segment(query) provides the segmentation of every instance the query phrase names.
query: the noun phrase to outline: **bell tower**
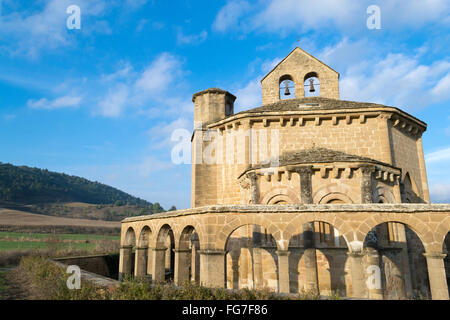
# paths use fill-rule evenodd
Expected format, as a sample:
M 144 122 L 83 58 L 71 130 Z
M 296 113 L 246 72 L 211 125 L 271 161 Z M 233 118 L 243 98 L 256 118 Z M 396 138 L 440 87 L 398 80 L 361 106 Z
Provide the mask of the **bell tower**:
M 339 73 L 324 63 L 298 47 L 297 47 L 285 58 L 261 80 L 262 88 L 262 99 L 263 105 L 273 103 L 287 97 L 302 98 L 313 92 L 317 96 L 334 99 L 339 99 Z M 288 96 L 283 95 L 288 92 Z

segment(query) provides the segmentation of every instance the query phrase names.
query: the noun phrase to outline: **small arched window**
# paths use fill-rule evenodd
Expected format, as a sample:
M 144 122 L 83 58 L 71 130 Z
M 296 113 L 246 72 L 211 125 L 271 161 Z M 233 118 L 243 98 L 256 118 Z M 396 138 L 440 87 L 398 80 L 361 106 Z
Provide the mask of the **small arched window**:
M 304 78 L 304 96 L 307 97 L 320 96 L 320 84 L 318 74 L 315 72 L 311 72 L 307 74 L 306 74 Z
M 289 75 L 285 75 L 280 78 L 279 83 L 279 92 L 280 98 L 281 100 L 295 98 L 295 84 L 292 77 Z

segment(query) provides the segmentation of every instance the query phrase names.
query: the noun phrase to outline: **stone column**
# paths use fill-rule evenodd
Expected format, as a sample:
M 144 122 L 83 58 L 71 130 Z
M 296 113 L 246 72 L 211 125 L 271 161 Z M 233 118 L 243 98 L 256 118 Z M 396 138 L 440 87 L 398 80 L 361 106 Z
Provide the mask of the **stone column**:
M 305 276 L 305 290 L 312 293 L 317 294 L 319 293 L 316 255 L 314 236 L 314 223 L 310 222 L 303 225 L 304 256 L 306 273 Z M 300 177 L 300 195 L 302 204 L 313 204 L 312 193 L 312 175 L 313 173 L 312 166 L 303 166 L 301 167 L 297 167 L 296 170 Z
M 259 202 L 259 193 L 257 184 L 258 180 L 257 174 L 253 172 L 248 173 L 248 175 L 251 182 L 251 203 L 254 204 L 258 204 Z
M 278 258 L 278 262 L 279 284 L 279 292 L 282 293 L 290 293 L 290 287 L 289 266 L 289 259 L 290 251 L 288 250 L 278 250 L 276 251 Z
M 372 173 L 374 170 L 373 166 L 369 165 L 364 165 L 360 167 L 361 173 L 361 203 L 373 203 L 372 186 Z
M 138 247 L 136 248 L 135 257 L 135 277 L 142 277 L 146 276 L 147 266 L 147 247 Z
M 152 248 L 153 257 L 152 266 L 152 280 L 156 282 L 164 282 L 165 280 L 165 256 L 167 248 Z
M 195 241 L 192 245 L 191 264 L 191 281 L 193 281 L 197 284 L 201 283 L 200 282 L 200 269 L 199 271 L 200 263 L 200 258 L 199 256 L 196 242 Z
M 304 254 L 303 253 L 305 264 L 305 289 L 308 293 L 319 294 L 318 278 L 317 265 L 317 261 L 315 244 L 314 233 L 314 223 L 310 222 L 303 225 Z
M 121 246 L 120 249 L 119 273 L 119 281 L 120 281 L 124 280 L 126 276 L 131 274 L 131 264 L 132 246 Z
M 253 263 L 254 269 L 253 267 L 254 284 L 254 288 L 256 289 L 260 289 L 262 288 L 264 284 L 263 277 L 263 271 L 262 260 L 261 249 L 259 248 L 255 248 L 254 246 L 253 251 Z
M 432 252 L 428 253 L 424 253 L 425 258 L 426 256 L 429 277 L 430 287 L 432 298 L 434 300 L 448 300 L 449 296 L 444 261 L 445 256 L 447 255 L 440 252 Z
M 364 252 L 348 252 L 348 257 L 349 255 L 350 262 L 352 285 L 352 292 L 351 297 L 356 298 L 367 298 L 366 291 L 365 272 L 363 262 Z
M 189 281 L 189 268 L 190 254 L 191 250 L 189 249 L 174 249 L 175 255 L 175 264 L 174 277 L 174 281 L 176 285 L 182 285 Z
M 150 280 L 152 277 L 153 267 L 152 269 L 153 263 L 152 250 L 149 248 L 147 248 L 147 267 L 146 265 L 147 272 L 147 276 Z
M 226 279 L 225 278 L 225 257 L 226 251 L 220 250 L 199 250 L 200 256 L 200 284 L 209 287 L 224 288 Z
M 311 180 L 312 174 L 313 173 L 312 166 L 303 166 L 301 167 L 297 167 L 296 170 L 300 177 L 300 193 L 301 203 L 304 204 L 311 204 L 313 203 L 312 194 L 312 184 Z
M 411 274 L 411 270 L 409 261 L 410 261 L 408 252 L 408 248 L 406 234 L 406 229 L 405 225 L 399 223 L 395 223 L 395 228 L 399 245 L 402 249 L 401 254 L 401 265 L 402 277 L 404 281 L 404 295 L 407 299 L 414 295 L 413 291 Z
M 378 250 L 375 248 L 367 248 L 367 264 L 369 268 L 374 266 L 374 270 L 370 269 L 371 272 L 370 277 L 371 277 L 369 283 L 366 283 L 368 290 L 369 298 L 372 299 L 383 300 L 383 295 L 382 282 L 380 268 L 380 258 Z

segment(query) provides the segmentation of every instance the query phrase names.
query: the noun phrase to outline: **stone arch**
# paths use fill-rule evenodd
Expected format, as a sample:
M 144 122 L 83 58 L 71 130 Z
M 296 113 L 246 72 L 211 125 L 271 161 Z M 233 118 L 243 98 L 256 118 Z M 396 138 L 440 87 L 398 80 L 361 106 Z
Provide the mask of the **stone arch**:
M 195 227 L 191 225 L 186 225 L 183 229 L 180 234 L 177 245 L 177 249 L 175 251 L 177 252 L 178 256 L 176 263 L 176 267 L 175 282 L 179 285 L 181 285 L 188 281 L 192 280 L 199 284 L 200 276 L 200 257 L 198 251 L 200 249 L 200 245 L 199 236 L 197 232 Z
M 133 227 L 131 226 L 129 226 L 126 230 L 124 238 L 123 236 L 124 241 L 123 246 L 135 246 L 136 244 L 136 233 Z
M 337 218 L 329 212 L 324 212 L 326 213 L 316 214 L 310 213 L 295 217 L 284 229 L 284 236 L 288 241 L 288 246 L 293 236 L 300 233 L 299 227 L 305 225 L 303 224 L 318 222 L 322 222 L 330 224 L 335 229 L 339 230 L 340 235 L 344 238 L 346 246 L 350 249 L 349 235 L 354 233 L 352 229 L 343 219 Z
M 265 228 L 270 235 L 271 233 L 277 244 L 278 248 L 282 239 L 282 233 L 280 229 L 269 220 L 265 218 L 257 216 L 250 216 L 246 215 L 246 216 L 237 217 L 230 222 L 226 222 L 224 226 L 218 231 L 216 241 L 216 248 L 220 250 L 226 250 L 227 241 L 230 235 L 237 229 L 243 226 L 248 225 L 259 225 Z
M 372 229 L 381 224 L 390 222 L 403 224 L 412 230 L 418 236 L 427 253 L 431 248 L 432 246 L 436 244 L 432 230 L 429 227 L 426 223 L 424 223 L 419 219 L 410 214 L 400 214 L 402 213 L 395 214 L 395 217 L 391 216 L 387 213 L 380 213 L 371 215 L 362 222 L 357 228 L 355 233 L 356 239 L 354 239 L 363 243 L 367 235 Z
M 304 91 L 304 95 L 305 97 L 312 96 L 320 96 L 320 82 L 319 75 L 316 71 L 313 71 L 306 73 L 304 77 L 303 78 Z M 315 92 L 310 92 L 311 88 L 311 79 L 312 81 Z
M 351 188 L 345 185 L 338 185 L 334 183 L 323 187 L 316 191 L 313 195 L 313 203 L 319 204 L 323 204 L 327 203 L 332 200 L 337 199 L 342 201 L 345 203 L 355 203 L 356 196 L 352 194 Z
M 450 231 L 450 216 L 448 216 L 443 219 L 438 225 L 435 230 L 434 236 L 435 238 L 436 244 L 436 248 L 440 247 L 441 249 L 442 247 L 445 239 L 447 235 Z M 450 248 L 447 248 L 448 251 L 450 256 Z
M 293 188 L 285 187 L 277 187 L 275 188 L 270 190 L 261 196 L 261 199 L 260 204 L 275 204 L 277 201 L 282 199 L 288 202 L 288 204 L 300 204 L 301 202 L 298 196 L 292 189 Z
M 191 239 L 191 236 L 196 232 L 196 228 L 193 226 L 189 224 L 190 225 L 185 226 L 181 232 L 177 245 L 177 249 L 186 249 L 190 246 L 189 245 Z
M 390 221 L 377 223 L 366 236 L 364 240 L 364 251 L 367 255 L 366 264 L 378 266 L 381 272 L 380 275 L 381 288 L 378 288 L 378 295 L 387 299 L 397 299 L 412 298 L 419 295 L 429 297 L 430 295 L 430 290 L 428 274 L 428 266 L 424 255 L 427 249 L 424 242 L 419 234 L 409 224 L 405 223 L 404 219 L 386 219 Z M 369 290 L 369 296 L 374 293 Z
M 336 292 L 341 295 L 347 292 L 346 266 L 348 249 L 348 243 L 343 233 L 336 225 L 336 220 L 332 218 L 315 216 L 313 214 L 308 217 L 296 218 L 285 228 L 289 230 L 290 237 L 288 249 L 290 253 L 289 258 L 289 264 L 293 272 L 290 272 L 289 276 L 292 293 L 306 292 L 312 290 L 317 291 L 322 295 L 329 295 Z M 342 229 L 346 228 L 343 224 L 339 224 Z
M 135 276 L 140 277 L 146 276 L 151 273 L 151 259 L 149 259 L 149 245 L 152 232 L 148 225 L 144 225 L 140 230 L 138 240 L 137 238 L 137 243 L 135 259 Z
M 226 283 L 228 288 L 238 289 L 247 288 L 261 289 L 265 287 L 275 291 L 278 291 L 278 260 L 276 252 L 277 248 L 276 241 L 270 233 L 263 232 L 261 225 L 255 224 L 246 224 L 234 229 L 229 236 L 226 243 L 225 270 L 225 275 Z
M 175 247 L 175 236 L 173 228 L 167 222 L 160 227 L 158 232 L 155 238 L 154 254 L 153 269 L 152 275 L 155 280 L 160 282 L 166 280 L 167 278 L 171 279 L 174 275 L 175 263 L 175 255 L 174 251 Z
M 147 247 L 149 246 L 152 233 L 150 226 L 146 225 L 144 225 L 140 230 L 138 239 L 137 244 L 138 247 Z
M 156 237 L 155 240 L 155 248 L 164 248 L 167 237 L 170 237 L 174 244 L 175 242 L 174 238 L 175 238 L 173 229 L 167 222 L 160 227 Z
M 133 251 L 136 247 L 136 234 L 135 229 L 130 225 L 126 230 L 121 240 L 123 239 L 123 244 L 122 242 L 120 251 L 119 272 L 119 281 L 132 275 L 135 270 L 135 254 Z

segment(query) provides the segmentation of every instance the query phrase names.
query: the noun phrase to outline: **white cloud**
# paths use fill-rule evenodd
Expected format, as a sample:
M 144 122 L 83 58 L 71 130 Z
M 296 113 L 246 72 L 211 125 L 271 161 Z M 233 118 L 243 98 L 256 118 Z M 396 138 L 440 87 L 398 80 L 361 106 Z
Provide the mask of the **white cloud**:
M 192 121 L 186 118 L 178 118 L 168 123 L 166 122 L 160 122 L 155 126 L 151 128 L 148 132 L 152 142 L 152 149 L 157 149 L 166 147 L 166 148 L 171 146 L 175 143 L 171 141 L 171 136 L 173 132 L 177 129 L 184 129 L 190 131 L 192 130 Z
M 450 161 L 450 147 L 442 149 L 441 149 L 437 151 L 429 153 L 425 155 L 426 163 L 435 163 L 445 161 Z
M 422 64 L 414 57 L 407 56 L 403 54 L 389 54 L 380 60 L 370 61 L 363 61 L 355 65 L 347 70 L 342 77 L 340 83 L 342 95 L 340 98 L 361 101 L 367 101 L 388 104 L 411 110 L 420 108 L 436 102 L 444 101 L 446 97 L 438 94 L 440 90 L 434 88 L 440 83 L 444 74 L 450 70 L 450 62 L 443 60 L 437 61 L 429 65 Z
M 265 30 L 269 32 L 292 31 L 306 31 L 334 27 L 347 32 L 367 31 L 366 21 L 369 16 L 366 11 L 370 5 L 378 5 L 381 10 L 381 28 L 392 30 L 407 28 L 419 28 L 427 23 L 448 24 L 450 4 L 447 0 L 380 0 L 375 2 L 371 0 L 354 1 L 350 0 L 260 0 L 250 5 L 246 1 L 232 0 L 220 9 L 213 24 L 213 29 L 219 31 L 226 31 L 239 26 L 244 32 Z
M 124 85 L 120 85 L 114 90 L 110 90 L 106 96 L 99 102 L 99 108 L 98 112 L 103 116 L 108 117 L 117 117 L 121 115 L 126 106 L 129 94 L 128 88 Z
M 259 63 L 261 67 L 259 72 L 256 72 L 257 76 L 249 81 L 242 87 L 236 87 L 235 91 L 237 99 L 235 105 L 235 111 L 236 113 L 250 108 L 259 107 L 262 103 L 261 79 L 279 63 L 283 58 L 277 57 L 269 60 L 262 61 L 258 58 L 249 65 L 249 68 L 253 74 L 254 72 L 254 64 Z
M 44 7 L 36 11 L 24 10 L 20 12 L 3 13 L 0 22 L 0 36 L 11 45 L 1 48 L 14 55 L 25 55 L 31 58 L 38 58 L 42 50 L 53 50 L 57 48 L 69 46 L 74 44 L 70 37 L 69 33 L 66 26 L 66 20 L 69 15 L 66 12 L 67 7 L 74 2 L 70 0 L 51 0 L 44 3 Z M 83 19 L 89 16 L 99 16 L 103 14 L 105 8 L 105 4 L 104 0 L 89 1 L 87 0 L 78 0 L 76 4 L 82 8 L 81 14 Z M 93 29 L 93 32 L 102 31 Z M 4 12 L 7 9 L 2 8 Z
M 450 147 L 446 147 L 426 154 L 425 157 L 427 168 L 428 177 L 430 193 L 431 200 L 434 202 L 445 202 L 450 203 L 450 184 L 446 181 L 446 177 L 450 176 L 450 169 L 448 165 L 450 162 Z
M 221 8 L 216 17 L 212 27 L 214 30 L 223 32 L 232 27 L 237 27 L 238 22 L 241 17 L 248 11 L 251 6 L 249 2 L 245 1 L 237 0 L 228 1 L 228 2 L 225 6 Z
M 125 62 L 123 66 L 118 70 L 117 71 L 110 74 L 104 75 L 102 75 L 102 80 L 106 81 L 107 82 L 116 81 L 126 79 L 130 77 L 134 71 L 132 70 L 134 70 L 132 66 L 129 62 Z
M 169 86 L 176 77 L 180 75 L 181 69 L 181 63 L 179 59 L 172 55 L 168 53 L 163 53 L 157 57 L 155 61 L 142 72 L 139 78 L 134 85 L 140 90 L 142 90 L 149 94 L 160 94 L 165 91 L 168 90 Z
M 442 100 L 446 99 L 450 99 L 450 73 L 449 73 L 444 77 L 442 78 L 432 90 L 431 93 L 438 99 Z
M 350 0 L 321 0 L 317 1 L 303 0 L 273 0 L 268 2 L 267 6 L 250 19 L 250 24 L 253 29 L 264 29 L 270 31 L 274 31 L 286 29 L 296 29 L 301 28 L 304 30 L 318 28 L 326 26 L 329 27 L 330 23 L 340 26 L 348 25 L 358 17 L 358 12 L 362 12 L 361 3 Z
M 136 113 L 152 117 L 160 116 L 163 114 L 175 114 L 179 116 L 180 112 L 184 112 L 185 99 L 182 93 L 175 93 L 184 83 L 181 77 L 183 74 L 181 59 L 169 53 L 163 53 L 158 56 L 146 67 L 142 71 L 135 70 L 133 66 L 128 62 L 122 63 L 121 67 L 116 71 L 110 74 L 102 75 L 100 81 L 105 88 L 115 87 L 112 91 L 110 88 L 98 104 L 97 109 L 94 113 L 107 117 L 117 117 L 123 115 L 126 110 L 133 108 Z
M 189 44 L 198 44 L 203 42 L 206 40 L 208 33 L 204 30 L 198 34 L 184 35 L 180 27 L 177 32 L 177 43 L 178 45 Z
M 409 53 L 393 53 L 385 55 L 371 47 L 365 39 L 353 42 L 345 38 L 335 45 L 329 46 L 314 54 L 341 74 L 340 85 L 341 99 L 382 103 L 391 105 L 409 110 L 416 110 L 431 104 L 449 100 L 448 87 L 450 83 L 450 62 L 446 59 L 436 60 L 431 63 L 421 63 L 421 58 L 429 49 L 426 45 Z
M 429 185 L 430 193 L 430 197 L 433 203 L 434 202 L 441 202 L 450 203 L 450 184 L 446 183 L 435 183 Z
M 235 113 L 252 108 L 260 106 L 262 102 L 262 97 L 260 79 L 258 78 L 252 80 L 243 88 L 237 90 L 236 93 L 237 101 L 236 99 Z
M 72 107 L 78 107 L 82 101 L 82 97 L 70 96 L 63 96 L 50 101 L 45 98 L 36 101 L 34 100 L 28 100 L 27 102 L 27 106 L 33 109 L 44 109 L 49 110 L 65 108 Z

